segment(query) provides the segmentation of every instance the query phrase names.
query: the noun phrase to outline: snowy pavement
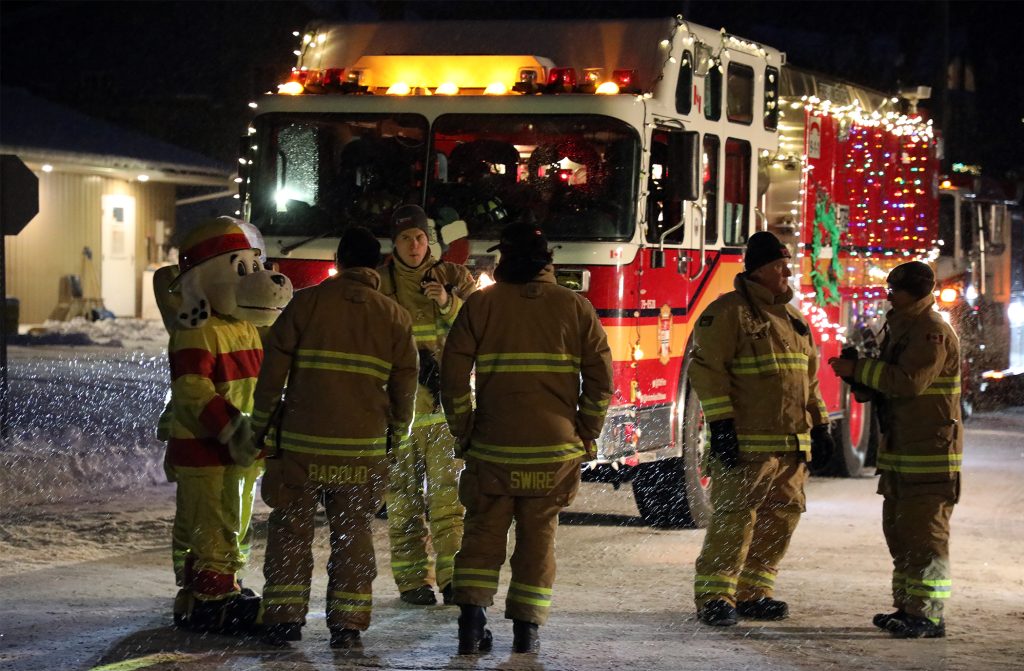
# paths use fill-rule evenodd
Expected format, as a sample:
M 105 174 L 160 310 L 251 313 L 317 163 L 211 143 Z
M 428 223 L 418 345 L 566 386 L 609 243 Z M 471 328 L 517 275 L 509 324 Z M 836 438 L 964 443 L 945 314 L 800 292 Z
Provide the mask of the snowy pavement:
M 948 608 L 948 639 L 897 642 L 870 625 L 871 614 L 888 610 L 889 563 L 879 525 L 881 502 L 872 476 L 847 480 L 813 479 L 808 486 L 808 508 L 780 572 L 778 597 L 789 600 L 793 614 L 787 621 L 764 624 L 744 622 L 728 631 L 702 626 L 694 619 L 692 601 L 693 564 L 703 537 L 703 530 L 656 531 L 640 524 L 629 489 L 588 482 L 563 518 L 558 539 L 559 570 L 551 619 L 542 630 L 542 652 L 536 657 L 510 654 L 511 632 L 499 605 L 489 610 L 496 637 L 494 653 L 477 659 L 455 656 L 456 608 L 414 608 L 401 603 L 389 573 L 386 524 L 378 520 L 374 526 L 379 575 L 375 583 L 374 618 L 362 655 L 330 651 L 324 621 L 326 534 L 319 530 L 310 618 L 302 642 L 287 650 L 269 649 L 252 640 L 192 635 L 171 628 L 170 607 L 174 591 L 169 549 L 174 490 L 161 476 L 162 445 L 151 436 L 167 387 L 163 329 L 153 329 L 153 337 L 122 340 L 121 347 L 11 347 L 13 428 L 0 456 L 0 668 L 22 671 L 49 669 L 165 670 L 262 669 L 496 669 L 593 670 L 759 669 L 769 670 L 851 669 L 856 671 L 1020 669 L 1024 645 L 1024 566 L 1024 486 L 1024 408 L 979 415 L 966 429 L 963 499 L 953 516 L 952 549 L 954 592 Z M 267 509 L 261 505 L 255 517 L 256 547 L 246 583 L 260 591 Z M 501 597 L 509 578 L 503 570 Z

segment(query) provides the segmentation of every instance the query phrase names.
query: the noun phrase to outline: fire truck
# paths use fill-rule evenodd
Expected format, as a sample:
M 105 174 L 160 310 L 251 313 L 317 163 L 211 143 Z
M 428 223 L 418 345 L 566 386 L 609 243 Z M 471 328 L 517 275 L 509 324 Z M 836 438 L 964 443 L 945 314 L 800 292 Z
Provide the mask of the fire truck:
M 1024 209 L 1018 187 L 1015 194 L 1007 186 L 980 175 L 980 166 L 968 166 L 954 163 L 955 172 L 940 181 L 939 225 L 940 245 L 936 268 L 940 311 L 960 336 L 963 359 L 962 382 L 964 416 L 969 417 L 977 403 L 1003 392 L 1014 393 L 1024 376 Z
M 486 284 L 497 259 L 486 252 L 509 221 L 525 217 L 537 222 L 552 242 L 558 282 L 588 297 L 604 324 L 612 351 L 615 387 L 597 459 L 583 468 L 589 478 L 631 483 L 642 519 L 659 527 L 706 524 L 710 516 L 709 481 L 700 469 L 706 434 L 699 402 L 686 379 L 694 320 L 711 301 L 732 289 L 747 238 L 757 230 L 773 230 L 790 246 L 799 266 L 801 307 L 812 323 L 824 362 L 848 340 L 870 348 L 871 325 L 881 312 L 885 274 L 894 263 L 929 255 L 935 246 L 934 141 L 929 124 L 900 112 L 898 100 L 789 67 L 780 50 L 675 18 L 653 20 L 314 24 L 299 36 L 298 62 L 279 90 L 260 99 L 240 160 L 240 213 L 263 231 L 271 258 L 299 289 L 329 277 L 338 238 L 346 226 L 365 225 L 388 241 L 391 210 L 402 202 L 421 203 L 434 223 L 435 253 L 467 265 Z M 849 475 L 859 471 L 871 447 L 871 419 L 824 365 L 820 383 L 843 452 L 818 470 Z

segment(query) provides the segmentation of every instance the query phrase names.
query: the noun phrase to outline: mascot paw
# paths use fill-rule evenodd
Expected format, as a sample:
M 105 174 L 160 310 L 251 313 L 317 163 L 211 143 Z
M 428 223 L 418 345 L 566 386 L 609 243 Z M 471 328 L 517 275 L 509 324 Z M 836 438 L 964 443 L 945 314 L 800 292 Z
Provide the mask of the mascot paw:
M 230 437 L 228 443 L 228 451 L 233 461 L 240 466 L 248 466 L 252 465 L 260 454 L 260 450 L 255 443 L 255 437 L 251 428 L 248 422 L 243 422 L 238 428 Z

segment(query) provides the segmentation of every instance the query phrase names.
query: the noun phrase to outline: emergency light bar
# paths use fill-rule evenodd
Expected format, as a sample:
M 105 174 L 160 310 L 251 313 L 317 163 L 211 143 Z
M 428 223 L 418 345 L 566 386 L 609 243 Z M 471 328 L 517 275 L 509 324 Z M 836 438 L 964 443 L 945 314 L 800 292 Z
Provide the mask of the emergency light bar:
M 278 93 L 289 95 L 335 93 L 370 93 L 392 95 L 481 95 L 503 95 L 511 91 L 524 94 L 543 93 L 594 93 L 608 95 L 622 93 L 638 93 L 636 70 L 614 70 L 610 79 L 606 79 L 602 68 L 585 68 L 581 79 L 574 67 L 557 67 L 547 58 L 528 55 L 363 55 L 349 68 L 332 68 L 322 69 L 294 68 L 286 82 L 278 86 Z

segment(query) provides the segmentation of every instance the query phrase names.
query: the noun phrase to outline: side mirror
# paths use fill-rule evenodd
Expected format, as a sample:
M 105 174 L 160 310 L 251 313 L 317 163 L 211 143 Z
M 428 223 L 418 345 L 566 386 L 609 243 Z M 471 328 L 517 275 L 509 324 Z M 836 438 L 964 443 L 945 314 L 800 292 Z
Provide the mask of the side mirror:
M 699 199 L 700 189 L 701 158 L 699 147 L 699 133 L 695 131 L 684 131 L 680 132 L 672 132 L 669 137 L 668 150 L 668 168 L 666 178 L 666 187 L 670 194 L 679 200 L 695 201 Z

